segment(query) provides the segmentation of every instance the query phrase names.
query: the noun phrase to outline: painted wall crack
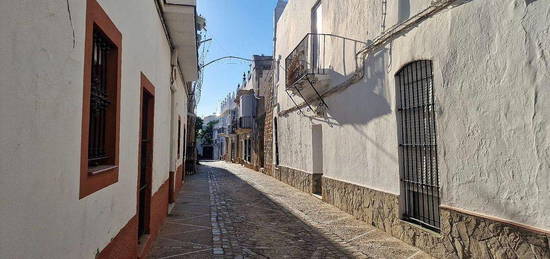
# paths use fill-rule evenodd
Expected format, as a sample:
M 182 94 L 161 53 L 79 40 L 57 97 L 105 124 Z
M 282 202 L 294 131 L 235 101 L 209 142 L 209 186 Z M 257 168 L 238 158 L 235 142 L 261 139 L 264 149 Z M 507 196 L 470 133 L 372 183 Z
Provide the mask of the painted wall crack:
M 71 25 L 73 41 L 73 48 L 75 48 L 76 41 L 75 37 L 75 33 L 74 26 L 72 20 L 72 16 L 70 6 L 69 0 L 66 0 L 67 8 L 68 15 L 70 24 Z

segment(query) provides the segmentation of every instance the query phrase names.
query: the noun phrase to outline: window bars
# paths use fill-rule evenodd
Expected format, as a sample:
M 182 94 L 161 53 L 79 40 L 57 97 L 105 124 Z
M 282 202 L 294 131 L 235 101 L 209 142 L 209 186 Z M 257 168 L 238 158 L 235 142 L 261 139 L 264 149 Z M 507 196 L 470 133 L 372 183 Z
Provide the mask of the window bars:
M 239 128 L 244 129 L 252 129 L 255 123 L 255 118 L 251 116 L 245 116 L 239 118 Z
M 88 162 L 89 166 L 96 166 L 104 164 L 109 157 L 106 148 L 107 110 L 111 102 L 107 94 L 108 90 L 108 60 L 110 53 L 114 48 L 113 44 L 102 32 L 95 28 L 93 35 L 92 61 L 91 82 L 90 109 L 89 131 Z
M 400 123 L 400 140 L 401 182 L 404 205 L 403 215 L 405 219 L 435 231 L 439 231 L 440 226 L 439 203 L 440 205 L 436 131 L 433 85 L 432 62 L 428 60 L 420 60 L 409 64 L 402 68 L 396 75 L 398 87 L 398 119 Z

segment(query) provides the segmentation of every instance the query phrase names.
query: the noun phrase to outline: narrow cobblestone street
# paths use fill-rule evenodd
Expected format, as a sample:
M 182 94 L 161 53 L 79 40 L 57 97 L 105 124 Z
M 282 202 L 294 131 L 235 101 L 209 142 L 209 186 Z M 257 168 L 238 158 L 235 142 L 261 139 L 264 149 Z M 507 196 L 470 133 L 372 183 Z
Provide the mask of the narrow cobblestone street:
M 270 177 L 238 165 L 221 162 L 202 162 L 198 173 L 188 178 L 161 232 L 158 240 L 154 245 L 150 258 L 393 258 L 430 258 L 428 255 L 366 224 L 310 195 L 301 192 Z

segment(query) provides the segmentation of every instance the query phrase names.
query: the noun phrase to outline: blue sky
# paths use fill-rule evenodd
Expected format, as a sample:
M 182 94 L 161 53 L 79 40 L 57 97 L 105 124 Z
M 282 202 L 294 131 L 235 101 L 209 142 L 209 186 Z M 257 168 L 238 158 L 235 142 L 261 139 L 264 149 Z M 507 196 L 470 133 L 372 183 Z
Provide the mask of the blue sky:
M 207 62 L 216 58 L 229 55 L 249 58 L 255 54 L 271 55 L 272 51 L 273 25 L 273 13 L 277 0 L 197 0 L 197 12 L 207 19 L 207 38 L 214 39 L 209 43 L 209 51 L 206 58 Z M 197 109 L 197 115 L 202 116 L 209 115 L 217 111 L 218 104 L 230 91 L 234 91 L 242 79 L 242 73 L 248 71 L 250 62 L 227 59 L 208 66 L 205 70 L 201 99 Z

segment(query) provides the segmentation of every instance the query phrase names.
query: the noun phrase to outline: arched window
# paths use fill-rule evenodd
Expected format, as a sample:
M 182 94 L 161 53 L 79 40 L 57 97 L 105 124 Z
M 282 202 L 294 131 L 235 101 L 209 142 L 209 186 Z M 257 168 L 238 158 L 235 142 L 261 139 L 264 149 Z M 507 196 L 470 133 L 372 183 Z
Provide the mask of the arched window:
M 404 204 L 403 219 L 422 225 L 435 231 L 439 231 L 440 225 L 439 207 L 440 201 L 437 153 L 436 126 L 434 104 L 432 62 L 428 60 L 421 60 L 406 64 L 396 75 L 399 130 L 401 187 L 401 193 Z

